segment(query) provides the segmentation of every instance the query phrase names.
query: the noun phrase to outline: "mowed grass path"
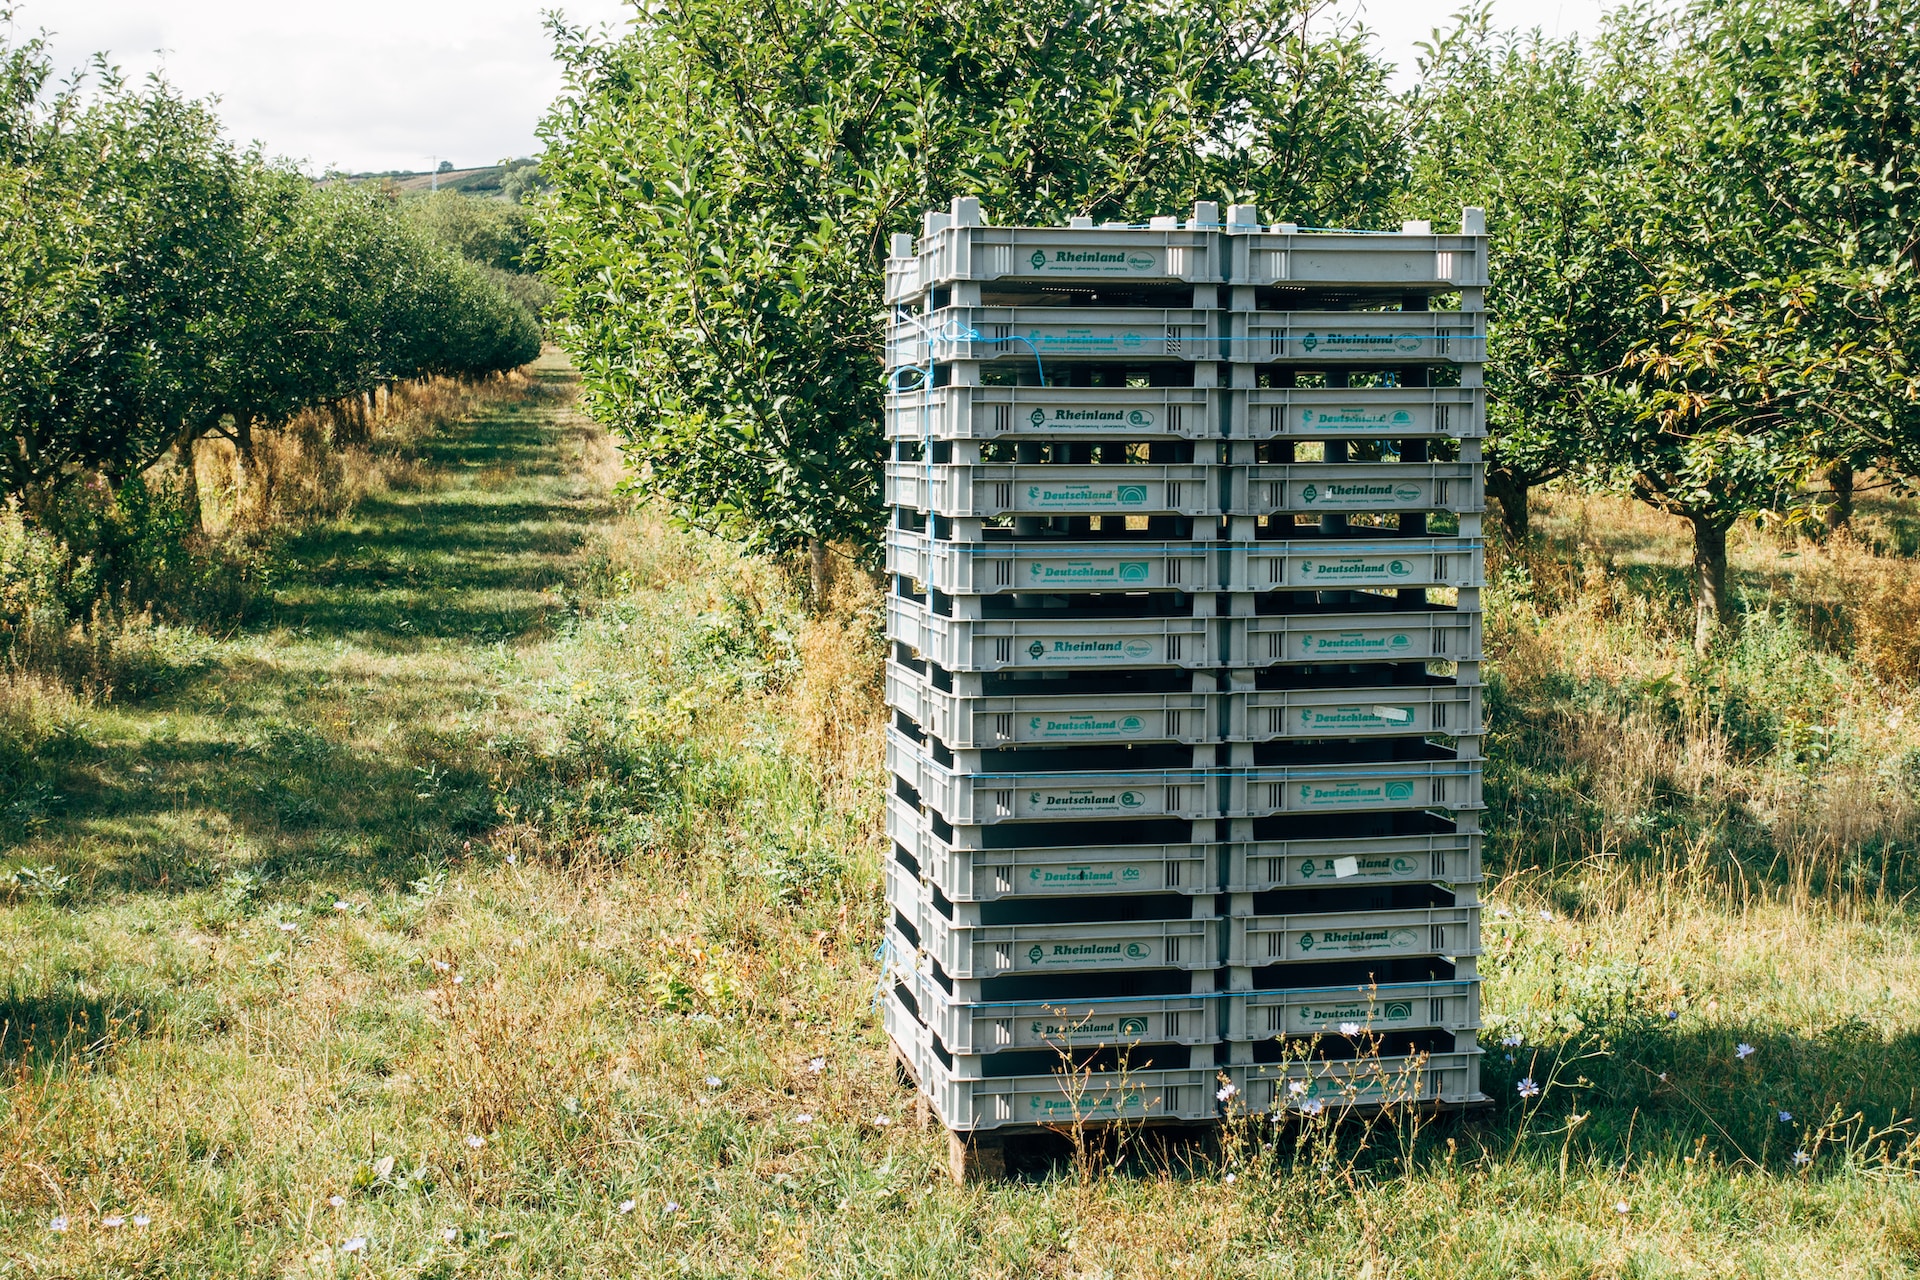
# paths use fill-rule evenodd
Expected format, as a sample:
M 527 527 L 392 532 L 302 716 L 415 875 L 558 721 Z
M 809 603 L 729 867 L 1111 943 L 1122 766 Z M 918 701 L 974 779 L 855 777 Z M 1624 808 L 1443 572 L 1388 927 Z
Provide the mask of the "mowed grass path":
M 951 1186 L 941 1136 L 914 1130 L 871 1011 L 883 860 L 871 600 L 809 621 L 780 576 L 716 543 L 668 530 L 621 507 L 610 446 L 570 409 L 571 375 L 549 361 L 533 383 L 417 448 L 418 479 L 292 541 L 266 623 L 221 638 L 177 637 L 170 691 L 143 701 L 47 710 L 34 747 L 53 780 L 44 804 L 3 830 L 5 865 L 47 869 L 1 907 L 0 1276 L 1263 1276 L 1362 1277 L 1886 1276 L 1920 1269 L 1913 1168 L 1845 1117 L 1874 1128 L 1912 1114 L 1920 1004 L 1912 914 L 1898 904 L 1734 903 L 1700 867 L 1514 875 L 1490 888 L 1488 1082 L 1500 1105 L 1481 1121 L 1358 1133 L 1242 1124 L 1227 1140 L 1102 1171 L 1057 1164 L 990 1188 Z M 1514 1084 L 1529 1072 L 1550 1087 L 1523 1105 Z

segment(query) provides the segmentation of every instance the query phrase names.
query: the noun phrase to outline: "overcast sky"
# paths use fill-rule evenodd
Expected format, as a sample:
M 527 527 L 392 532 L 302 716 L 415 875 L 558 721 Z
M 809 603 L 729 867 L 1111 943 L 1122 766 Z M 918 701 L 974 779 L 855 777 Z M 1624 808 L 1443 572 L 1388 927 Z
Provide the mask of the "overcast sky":
M 161 66 L 178 86 L 195 96 L 219 95 L 221 116 L 237 140 L 264 142 L 270 152 L 302 161 L 311 171 L 337 166 L 357 171 L 431 168 L 436 156 L 468 168 L 535 151 L 534 127 L 560 83 L 540 17 L 541 0 L 37 0 L 22 0 L 16 25 L 53 31 L 55 56 L 64 69 L 82 65 L 94 51 L 107 51 L 124 70 L 138 77 Z M 1455 0 L 1341 0 L 1347 12 L 1360 5 L 1386 56 L 1401 64 L 1400 83 L 1411 77 L 1416 44 L 1458 6 Z M 1604 0 L 1495 0 L 1495 20 L 1502 25 L 1543 28 L 1549 35 L 1589 34 L 1596 28 Z M 560 0 L 559 6 L 575 24 L 621 23 L 629 10 L 622 0 Z

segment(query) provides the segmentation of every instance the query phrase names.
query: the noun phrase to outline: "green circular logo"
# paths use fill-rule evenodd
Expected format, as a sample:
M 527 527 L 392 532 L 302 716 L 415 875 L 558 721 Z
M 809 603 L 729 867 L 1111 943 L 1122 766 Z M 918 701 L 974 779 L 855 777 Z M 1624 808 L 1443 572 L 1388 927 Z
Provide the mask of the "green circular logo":
M 1031 946 L 1027 954 L 1029 961 L 1036 964 L 1042 961 L 1045 954 L 1043 948 L 1036 944 Z
M 1032 267 L 1037 270 L 1043 268 L 1046 264 L 1046 256 L 1043 251 L 1036 249 L 1030 256 L 1029 261 Z

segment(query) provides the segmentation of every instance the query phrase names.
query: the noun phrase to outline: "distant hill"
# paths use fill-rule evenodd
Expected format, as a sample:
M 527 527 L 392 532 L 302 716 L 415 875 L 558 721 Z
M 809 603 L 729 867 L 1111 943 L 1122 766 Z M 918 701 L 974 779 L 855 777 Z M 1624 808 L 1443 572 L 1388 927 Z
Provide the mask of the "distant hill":
M 525 189 L 540 185 L 536 160 L 516 159 L 504 165 L 444 170 L 436 174 L 431 171 L 394 171 L 355 173 L 347 175 L 349 181 L 387 183 L 400 194 L 408 196 L 428 194 L 433 191 L 456 191 L 473 196 L 517 200 Z

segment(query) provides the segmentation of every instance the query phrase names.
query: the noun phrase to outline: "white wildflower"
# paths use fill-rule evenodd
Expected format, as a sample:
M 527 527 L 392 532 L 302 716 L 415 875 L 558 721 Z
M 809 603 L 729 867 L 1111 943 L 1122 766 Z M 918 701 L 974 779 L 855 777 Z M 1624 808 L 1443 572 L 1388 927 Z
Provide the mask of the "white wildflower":
M 517 855 L 512 853 L 508 853 L 505 858 L 507 865 L 512 866 L 517 866 Z
M 101 1219 L 101 1225 L 106 1228 L 111 1229 L 117 1229 L 125 1224 L 125 1218 L 120 1215 L 109 1215 Z
M 1804 1166 L 1812 1161 L 1812 1157 L 1803 1150 L 1797 1150 L 1793 1153 L 1792 1160 L 1796 1166 Z
M 486 1145 L 486 1139 L 478 1135 L 469 1135 L 465 1140 L 465 1144 L 470 1148 L 477 1151 Z
M 1541 1091 L 1540 1086 L 1530 1077 L 1526 1077 L 1517 1083 L 1517 1091 L 1521 1097 L 1528 1098 L 1538 1096 Z
M 678 1213 L 681 1207 L 676 1201 L 668 1200 L 663 1207 L 663 1211 L 669 1215 Z
M 135 1215 L 132 1220 L 133 1225 L 137 1228 L 143 1228 L 149 1225 L 151 1221 L 150 1217 L 146 1215 Z
M 802 1124 L 810 1123 L 813 1119 L 812 1113 L 800 1112 L 794 1117 L 795 1121 Z
M 1629 1214 L 1631 1210 L 1630 1204 L 1623 1199 L 1615 1204 L 1614 1209 L 1616 1213 L 1623 1216 Z
M 1224 1177 L 1223 1181 L 1227 1184 L 1231 1185 L 1237 1182 L 1237 1175 L 1233 1173 L 1229 1172 Z
M 1736 1058 L 1743 1061 L 1754 1054 L 1756 1051 L 1755 1047 L 1749 1044 L 1743 1042 L 1737 1044 L 1735 1052 Z
M 1778 1112 L 1779 1122 L 1784 1124 L 1793 1122 L 1793 1116 L 1790 1111 L 1782 1110 Z
M 809 1060 L 807 1069 L 811 1073 L 818 1074 L 824 1072 L 826 1064 L 826 1059 L 822 1056 L 816 1056 Z
M 70 1227 L 66 1215 L 56 1215 L 49 1220 L 48 1228 L 52 1233 L 62 1234 L 66 1233 Z
M 451 980 L 453 985 L 462 985 L 464 982 L 464 975 L 455 974 Z
M 1544 922 L 1549 922 L 1553 921 L 1554 917 L 1553 913 L 1549 910 L 1542 909 L 1539 913 L 1539 917 Z
M 1362 1032 L 1361 1024 L 1349 1021 L 1341 1023 L 1338 1029 L 1340 1034 L 1344 1036 L 1359 1036 Z
M 876 1127 L 884 1128 L 890 1126 L 893 1122 L 890 1116 L 882 1114 L 874 1117 L 873 1122 Z
M 1324 1102 L 1318 1098 L 1311 1098 L 1301 1104 L 1300 1109 L 1303 1115 L 1318 1116 L 1324 1111 Z
M 720 1088 L 723 1082 L 720 1077 L 712 1075 L 707 1075 L 704 1081 L 706 1087 L 711 1090 Z
M 336 1194 L 329 1197 L 328 1202 L 331 1207 L 340 1208 L 344 1206 L 347 1201 L 340 1195 Z
M 333 909 L 337 911 L 347 911 L 351 910 L 351 903 L 344 900 L 336 900 L 333 904 Z
M 441 1230 L 441 1237 L 444 1243 L 451 1244 L 457 1242 L 459 1236 L 458 1229 L 451 1227 L 446 1227 Z
M 1216 1099 L 1224 1104 L 1238 1093 L 1237 1087 L 1231 1083 L 1225 1083 L 1216 1093 Z
M 1305 1081 L 1295 1080 L 1288 1083 L 1288 1090 L 1290 1094 L 1298 1096 L 1306 1093 L 1308 1087 Z
M 356 1253 L 364 1251 L 367 1245 L 366 1237 L 353 1237 L 344 1241 L 340 1247 L 340 1253 Z
M 622 1214 L 627 1214 L 633 1212 L 636 1206 L 636 1201 L 632 1199 L 626 1199 L 621 1202 L 618 1207 L 618 1212 Z
M 1500 1040 L 1501 1045 L 1509 1048 L 1518 1047 L 1524 1044 L 1524 1036 L 1517 1032 L 1503 1036 Z
M 281 922 L 278 926 L 281 932 L 291 933 L 297 931 L 298 925 L 294 922 Z

